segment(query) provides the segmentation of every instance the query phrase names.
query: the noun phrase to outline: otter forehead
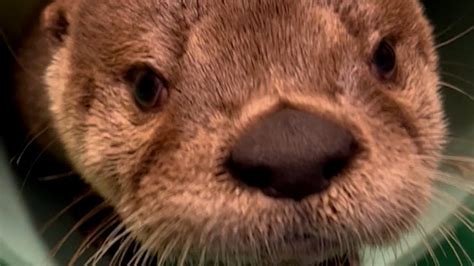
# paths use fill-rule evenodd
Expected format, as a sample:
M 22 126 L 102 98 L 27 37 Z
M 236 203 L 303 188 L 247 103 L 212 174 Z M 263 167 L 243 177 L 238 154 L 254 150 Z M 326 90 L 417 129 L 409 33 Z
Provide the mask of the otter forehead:
M 421 55 L 427 59 L 431 54 L 430 28 L 423 19 L 419 5 L 416 1 L 376 1 L 370 0 L 360 1 L 356 4 L 352 1 L 218 1 L 153 1 L 149 0 L 131 1 L 81 1 L 73 23 L 77 24 L 73 28 L 72 36 L 77 40 L 74 49 L 80 67 L 92 66 L 101 67 L 103 71 L 113 71 L 117 74 L 129 65 L 141 60 L 146 61 L 153 60 L 161 67 L 160 71 L 172 76 L 179 58 L 185 54 L 196 52 L 187 45 L 189 38 L 200 43 L 202 54 L 218 53 L 221 46 L 222 53 L 229 54 L 229 45 L 242 45 L 237 49 L 231 52 L 254 56 L 252 62 L 260 62 L 265 60 L 264 56 L 272 58 L 272 54 L 291 65 L 302 59 L 314 60 L 304 56 L 310 51 L 316 51 L 318 47 L 308 49 L 309 45 L 321 45 L 323 49 L 339 44 L 338 52 L 346 50 L 348 54 L 359 53 L 368 54 L 377 39 L 387 35 L 413 47 L 418 48 Z M 206 39 L 200 39 L 204 30 Z M 264 52 L 256 50 L 266 48 Z
M 413 73 L 420 72 L 419 65 L 428 65 L 434 70 L 436 66 L 436 57 L 432 47 L 431 29 L 423 17 L 417 1 L 360 1 L 355 6 L 353 1 L 171 1 L 135 1 L 81 1 L 77 13 L 73 18 L 70 44 L 72 79 L 98 83 L 122 79 L 131 66 L 142 63 L 152 65 L 178 90 L 188 94 L 175 101 L 181 104 L 187 101 L 190 108 L 206 109 L 202 102 L 229 113 L 242 106 L 251 93 L 284 93 L 290 91 L 318 90 L 333 93 L 344 87 L 375 86 L 362 73 L 377 43 L 383 38 L 391 38 L 398 45 L 403 70 L 399 81 L 400 87 L 404 87 Z M 359 71 L 359 78 L 350 80 L 348 73 Z M 200 105 L 189 104 L 196 97 L 200 98 Z M 95 97 L 85 97 L 85 104 Z M 407 16 L 414 19 L 399 19 Z

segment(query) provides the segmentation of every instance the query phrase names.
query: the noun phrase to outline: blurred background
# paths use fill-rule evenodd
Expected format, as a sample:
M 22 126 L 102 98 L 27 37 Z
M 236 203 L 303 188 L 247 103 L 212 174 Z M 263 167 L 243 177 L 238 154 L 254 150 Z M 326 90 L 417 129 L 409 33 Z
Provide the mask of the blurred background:
M 12 110 L 11 98 L 11 73 L 14 62 L 14 48 L 18 45 L 21 36 L 29 27 L 33 17 L 49 1 L 39 0 L 0 0 L 0 118 L 2 123 L 0 145 L 0 266 L 55 265 L 66 265 L 66 261 L 74 252 L 81 240 L 81 236 L 76 229 L 58 251 L 54 259 L 48 258 L 48 254 L 73 227 L 80 212 L 71 211 L 60 217 L 44 233 L 40 233 L 40 229 L 74 199 L 82 195 L 84 188 L 74 175 L 46 181 L 40 177 L 61 174 L 62 166 L 52 164 L 51 159 L 41 155 L 43 151 L 32 145 L 23 155 L 19 164 L 14 160 L 23 149 L 29 139 L 20 138 L 22 130 L 19 119 Z M 421 222 L 425 233 L 421 235 L 415 232 L 397 246 L 385 249 L 367 250 L 364 257 L 364 265 L 473 265 L 472 260 L 474 253 L 473 214 L 472 183 L 474 179 L 474 160 L 463 159 L 464 164 L 456 163 L 457 168 L 449 167 L 453 165 L 449 161 L 444 167 L 455 174 L 462 170 L 466 186 L 461 188 L 439 183 L 439 189 L 450 194 L 449 198 L 434 203 L 430 211 Z M 467 157 L 474 158 L 474 98 L 468 95 L 474 95 L 474 33 L 470 33 L 439 48 L 441 60 L 441 72 L 444 86 L 442 90 L 444 103 L 450 124 L 451 142 L 446 153 L 451 158 Z M 441 44 L 451 40 L 474 26 L 474 1 L 470 0 L 444 1 L 440 0 L 423 0 L 428 16 L 435 26 L 437 44 Z M 94 204 L 96 199 L 89 199 L 74 209 L 89 208 Z

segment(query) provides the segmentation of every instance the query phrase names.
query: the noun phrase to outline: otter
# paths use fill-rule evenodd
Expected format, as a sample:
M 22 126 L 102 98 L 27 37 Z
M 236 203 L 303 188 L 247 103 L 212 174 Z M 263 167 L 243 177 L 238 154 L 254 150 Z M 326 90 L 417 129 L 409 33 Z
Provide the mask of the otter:
M 345 257 L 351 265 L 358 265 L 358 253 L 362 247 L 391 244 L 412 228 L 431 200 L 434 175 L 447 138 L 446 125 L 439 93 L 438 61 L 431 26 L 420 3 L 415 0 L 279 0 L 222 1 L 200 0 L 167 1 L 163 0 L 54 0 L 43 10 L 38 24 L 19 53 L 20 61 L 29 66 L 29 70 L 19 69 L 17 75 L 17 102 L 27 127 L 34 135 L 46 126 L 53 129 L 36 140 L 59 159 L 64 159 L 120 217 L 120 228 L 141 245 L 135 255 L 136 262 L 145 263 L 150 256 L 156 256 L 160 262 L 193 263 L 203 265 L 208 263 L 274 265 L 314 265 Z M 104 252 L 116 237 L 102 243 Z

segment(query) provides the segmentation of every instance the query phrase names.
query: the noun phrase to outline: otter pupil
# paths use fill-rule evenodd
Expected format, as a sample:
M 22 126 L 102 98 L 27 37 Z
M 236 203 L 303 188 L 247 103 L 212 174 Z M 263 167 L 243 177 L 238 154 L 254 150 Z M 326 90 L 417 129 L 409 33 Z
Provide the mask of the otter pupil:
M 384 40 L 379 45 L 377 49 L 374 54 L 373 61 L 373 63 L 377 69 L 377 70 L 382 76 L 386 78 L 390 76 L 395 68 L 396 64 L 396 56 L 393 48 L 388 42 Z
M 136 104 L 143 110 L 149 110 L 157 106 L 160 100 L 161 95 L 165 89 L 165 85 L 162 79 L 152 71 L 146 71 L 137 77 L 133 93 L 135 100 Z

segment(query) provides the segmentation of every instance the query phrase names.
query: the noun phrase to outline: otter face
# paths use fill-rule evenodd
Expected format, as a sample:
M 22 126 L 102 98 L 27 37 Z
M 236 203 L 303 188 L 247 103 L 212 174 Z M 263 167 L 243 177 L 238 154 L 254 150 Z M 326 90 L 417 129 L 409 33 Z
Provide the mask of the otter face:
M 166 257 L 212 260 L 275 262 L 318 262 L 340 255 L 356 253 L 361 246 L 390 244 L 414 224 L 430 200 L 432 177 L 445 140 L 445 126 L 438 91 L 437 61 L 430 28 L 417 1 L 370 0 L 356 1 L 344 0 L 332 1 L 294 0 L 230 1 L 83 0 L 79 1 L 58 1 L 49 6 L 46 26 L 56 30 L 55 55 L 47 71 L 46 78 L 56 129 L 75 168 L 116 210 L 130 234 L 140 241 L 144 250 Z

